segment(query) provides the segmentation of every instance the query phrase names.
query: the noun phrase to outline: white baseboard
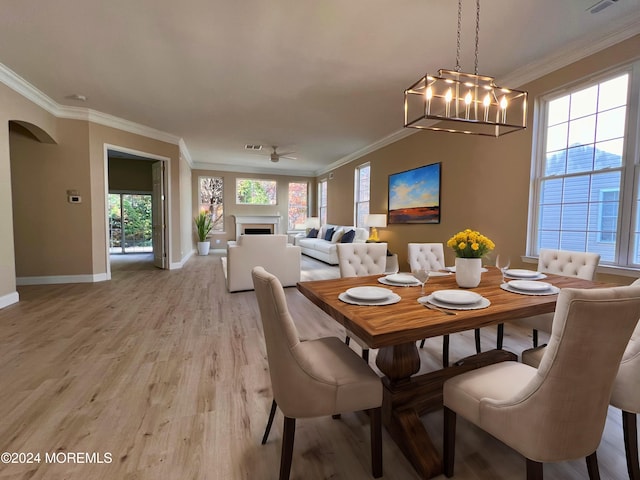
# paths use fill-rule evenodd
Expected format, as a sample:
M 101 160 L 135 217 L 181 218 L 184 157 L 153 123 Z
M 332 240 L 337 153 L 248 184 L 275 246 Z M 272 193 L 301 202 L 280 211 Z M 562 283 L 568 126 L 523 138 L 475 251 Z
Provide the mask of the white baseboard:
M 184 265 L 196 252 L 195 248 L 189 252 L 182 258 L 180 262 L 177 262 L 171 263 L 169 269 L 172 270 L 179 269 L 183 268 Z
M 20 286 L 31 285 L 63 284 L 84 283 L 92 283 L 106 281 L 108 278 L 106 273 L 102 273 L 100 274 L 73 275 L 53 276 L 43 276 L 21 277 L 16 277 L 16 284 Z
M 8 306 L 19 302 L 19 295 L 16 291 L 11 293 L 0 297 L 0 309 L 4 308 Z

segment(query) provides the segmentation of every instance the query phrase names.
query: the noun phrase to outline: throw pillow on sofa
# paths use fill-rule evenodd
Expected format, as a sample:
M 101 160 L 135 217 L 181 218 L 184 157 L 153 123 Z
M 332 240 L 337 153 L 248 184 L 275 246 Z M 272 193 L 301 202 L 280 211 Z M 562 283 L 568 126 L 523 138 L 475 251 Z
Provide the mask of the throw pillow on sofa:
M 344 233 L 344 230 L 341 228 L 337 229 L 332 236 L 331 241 L 331 243 L 338 243 L 342 237 Z
M 352 229 L 345 233 L 344 233 L 340 241 L 342 243 L 353 243 L 355 236 L 356 231 Z
M 317 238 L 319 231 L 318 233 L 318 229 L 312 228 L 308 233 L 306 237 L 307 238 Z
M 332 237 L 336 228 L 332 227 L 328 229 L 327 229 L 325 234 L 324 236 L 324 240 L 331 241 Z

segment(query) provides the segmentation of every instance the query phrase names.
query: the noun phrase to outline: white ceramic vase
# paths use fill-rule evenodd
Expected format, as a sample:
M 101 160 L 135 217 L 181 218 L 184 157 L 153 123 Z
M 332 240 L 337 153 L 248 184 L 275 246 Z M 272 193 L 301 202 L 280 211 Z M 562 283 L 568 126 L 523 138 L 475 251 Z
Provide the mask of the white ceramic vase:
M 463 288 L 473 288 L 478 286 L 481 280 L 482 258 L 464 258 L 456 257 L 455 262 L 456 271 L 455 274 L 457 284 Z
M 211 242 L 208 241 L 204 242 L 197 242 L 198 255 L 204 256 L 209 254 L 210 247 L 210 243 Z

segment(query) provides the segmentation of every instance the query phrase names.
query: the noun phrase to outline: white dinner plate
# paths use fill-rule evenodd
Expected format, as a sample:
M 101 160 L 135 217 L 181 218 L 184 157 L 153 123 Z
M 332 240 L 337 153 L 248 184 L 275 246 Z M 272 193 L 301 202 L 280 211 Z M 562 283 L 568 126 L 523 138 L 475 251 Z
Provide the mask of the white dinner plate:
M 546 291 L 551 289 L 552 285 L 546 282 L 537 281 L 521 280 L 512 280 L 506 283 L 511 287 L 517 290 L 532 292 L 539 292 Z
M 448 276 L 452 274 L 451 272 L 447 271 L 429 271 L 429 277 L 435 277 Z
M 456 305 L 466 305 L 479 302 L 482 298 L 482 296 L 474 292 L 462 290 L 440 290 L 432 292 L 432 297 L 439 302 Z
M 536 296 L 545 295 L 554 295 L 560 293 L 560 288 L 552 285 L 550 289 L 542 291 L 531 291 L 519 290 L 510 286 L 508 283 L 503 283 L 500 287 L 504 290 L 513 293 L 523 295 L 532 295 Z
M 410 287 L 419 286 L 422 284 L 416 279 L 415 278 L 413 283 L 397 283 L 390 281 L 385 277 L 380 277 L 379 279 L 378 277 L 378 282 L 385 285 L 399 287 Z
M 418 303 L 429 303 L 438 307 L 446 309 L 455 310 L 471 310 L 487 308 L 492 303 L 486 298 L 482 296 L 480 301 L 475 303 L 462 305 L 455 305 L 447 303 L 440 302 L 432 297 L 434 295 L 429 295 L 418 298 Z
M 365 286 L 361 287 L 356 287 L 348 289 L 345 293 L 349 296 L 357 300 L 373 301 L 377 300 L 381 300 L 385 299 L 394 293 L 390 290 L 385 288 L 372 286 Z
M 351 297 L 345 292 L 340 293 L 338 298 L 342 301 L 346 303 L 354 305 L 369 306 L 378 306 L 389 305 L 393 304 L 398 303 L 401 299 L 400 295 L 393 293 L 387 297 L 381 300 L 359 300 Z
M 410 274 L 396 273 L 398 274 L 394 274 L 388 275 L 384 278 L 389 281 L 396 284 L 414 284 L 419 281 L 412 275 Z
M 532 278 L 540 276 L 540 272 L 523 269 L 507 269 L 504 274 L 514 278 Z
M 445 267 L 445 271 L 446 270 L 452 273 L 455 273 L 456 269 L 456 267 L 455 266 L 451 266 L 449 267 Z M 488 270 L 487 268 L 483 267 L 481 267 L 480 271 L 483 272 L 487 272 Z

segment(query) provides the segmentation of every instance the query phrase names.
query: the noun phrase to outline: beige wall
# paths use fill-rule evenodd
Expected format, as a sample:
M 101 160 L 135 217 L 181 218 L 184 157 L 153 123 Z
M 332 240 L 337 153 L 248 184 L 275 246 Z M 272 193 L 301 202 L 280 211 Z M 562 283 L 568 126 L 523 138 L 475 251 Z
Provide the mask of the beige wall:
M 181 214 L 180 233 L 181 237 L 180 252 L 181 258 L 186 260 L 194 251 L 194 237 L 192 233 L 193 226 L 192 219 L 194 215 L 192 205 L 193 201 L 192 196 L 192 176 L 191 169 L 185 158 L 181 157 L 180 160 L 180 208 Z
M 66 120 L 58 124 L 58 144 L 44 144 L 12 127 L 10 133 L 11 173 L 14 226 L 16 277 L 34 277 L 54 275 L 58 276 L 91 274 L 91 192 L 89 179 L 88 148 L 88 122 Z M 72 204 L 67 201 L 67 190 L 75 190 L 82 198 L 82 203 Z
M 106 210 L 105 176 L 106 174 L 104 145 L 109 145 L 134 151 L 143 156 L 168 158 L 165 173 L 168 190 L 167 194 L 168 202 L 168 228 L 170 243 L 168 257 L 171 264 L 177 264 L 181 263 L 180 206 L 180 154 L 178 145 L 165 142 L 101 125 L 89 123 L 89 147 L 91 179 L 92 213 L 92 243 L 94 247 L 93 251 L 92 268 L 94 272 L 102 273 L 107 271 Z
M 14 241 L 10 155 L 9 132 L 8 126 L 10 120 L 26 122 L 37 126 L 48 133 L 55 140 L 57 136 L 57 125 L 56 118 L 4 85 L 0 84 L 0 224 L 0 276 L 0 307 L 17 301 L 15 266 Z
M 242 173 L 204 170 L 193 170 L 192 175 L 192 218 L 198 214 L 199 193 L 198 178 L 202 176 L 210 176 L 223 177 L 224 199 L 224 233 L 213 234 L 211 240 L 211 248 L 220 248 L 224 246 L 227 240 L 235 240 L 235 224 L 233 215 L 249 216 L 254 215 L 281 215 L 282 219 L 279 226 L 279 233 L 287 232 L 288 188 L 288 182 L 309 182 L 309 193 L 312 208 L 315 204 L 316 187 L 314 178 L 296 176 Z M 268 206 L 260 205 L 236 205 L 235 188 L 237 178 L 245 178 L 271 180 L 277 180 L 277 204 Z M 192 221 L 190 226 L 192 243 L 194 246 L 197 239 Z
M 529 126 L 527 130 L 511 134 L 497 139 L 435 132 L 419 132 L 333 171 L 334 178 L 328 181 L 328 223 L 349 224 L 353 222 L 353 210 L 344 206 L 353 204 L 353 177 L 355 167 L 366 162 L 371 162 L 371 213 L 387 213 L 388 174 L 442 161 L 441 207 L 441 223 L 436 225 L 391 225 L 379 231 L 381 239 L 388 242 L 390 250 L 398 253 L 402 270 L 408 268 L 406 246 L 410 242 L 446 242 L 450 236 L 465 228 L 477 229 L 494 240 L 497 246 L 494 253 L 508 254 L 516 266 L 523 266 L 519 258 L 526 254 L 528 206 L 529 198 L 534 104 L 536 97 L 570 83 L 578 81 L 588 75 L 637 58 L 640 51 L 640 35 L 523 86 L 530 94 Z M 598 279 L 630 284 L 630 278 L 599 274 Z M 445 248 L 447 263 L 452 265 L 454 253 Z
M 191 199 L 182 197 L 180 191 L 180 177 L 185 176 L 184 184 L 190 185 L 189 169 L 180 168 L 179 146 L 85 121 L 57 118 L 5 86 L 0 84 L 0 123 L 6 127 L 0 129 L 0 221 L 4 227 L 0 231 L 0 307 L 17 302 L 16 277 L 40 283 L 40 277 L 45 277 L 44 283 L 69 276 L 82 281 L 102 280 L 107 278 L 106 203 L 107 170 L 105 160 L 105 144 L 147 154 L 153 158 L 160 157 L 167 160 L 167 169 L 170 249 L 169 260 L 173 267 L 181 265 L 183 250 L 191 251 L 191 241 L 185 249 L 182 244 L 181 223 L 185 214 L 190 214 Z M 82 204 L 70 204 L 67 200 L 67 190 L 76 190 L 82 197 Z M 28 133 L 29 129 L 41 139 L 52 143 L 42 143 Z M 15 126 L 9 131 L 9 121 Z

